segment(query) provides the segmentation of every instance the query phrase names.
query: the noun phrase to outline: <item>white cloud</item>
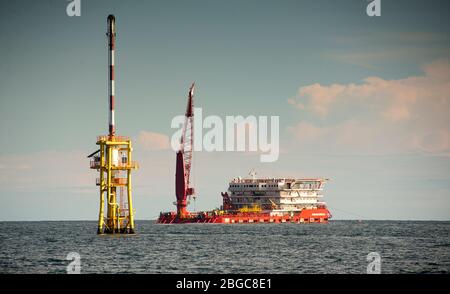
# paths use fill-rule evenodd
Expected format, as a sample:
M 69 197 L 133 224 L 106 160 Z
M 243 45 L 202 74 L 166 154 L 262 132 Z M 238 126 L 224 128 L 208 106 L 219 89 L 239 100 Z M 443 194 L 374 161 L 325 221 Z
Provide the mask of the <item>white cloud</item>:
M 89 171 L 89 160 L 84 153 L 76 151 L 61 152 L 51 151 L 43 151 L 34 153 L 20 154 L 0 155 L 0 166 L 5 167 L 0 170 L 0 186 L 4 189 L 8 190 L 35 191 L 45 189 L 51 190 L 66 187 L 70 187 L 75 191 L 80 191 L 88 187 L 95 187 L 94 177 Z
M 146 150 L 154 151 L 161 150 L 165 150 L 170 148 L 170 141 L 168 136 L 164 134 L 153 132 L 141 131 L 139 134 L 138 139 L 138 143 Z
M 442 59 L 423 66 L 424 75 L 395 80 L 388 80 L 377 77 L 366 78 L 362 84 L 336 84 L 328 85 L 315 84 L 299 88 L 297 99 L 289 99 L 288 103 L 301 111 L 311 113 L 314 117 L 308 121 L 301 121 L 297 125 L 288 127 L 289 132 L 297 139 L 297 143 L 304 147 L 313 144 L 316 151 L 319 145 L 327 151 L 402 153 L 402 152 L 424 152 L 436 154 L 448 154 L 450 149 L 450 68 L 449 59 Z M 296 106 L 303 105 L 304 109 Z

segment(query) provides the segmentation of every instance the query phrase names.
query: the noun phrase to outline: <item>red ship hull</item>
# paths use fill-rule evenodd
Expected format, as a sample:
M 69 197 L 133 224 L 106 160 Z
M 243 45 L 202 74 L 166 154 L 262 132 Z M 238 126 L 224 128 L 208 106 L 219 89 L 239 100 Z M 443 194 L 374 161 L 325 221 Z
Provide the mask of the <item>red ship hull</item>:
M 325 208 L 319 208 L 317 209 L 305 209 L 300 212 L 291 214 L 281 215 L 272 215 L 269 213 L 234 213 L 216 214 L 214 211 L 210 212 L 191 213 L 180 219 L 175 212 L 161 213 L 156 223 L 165 224 L 196 223 L 234 224 L 249 223 L 327 223 L 331 216 L 330 212 Z

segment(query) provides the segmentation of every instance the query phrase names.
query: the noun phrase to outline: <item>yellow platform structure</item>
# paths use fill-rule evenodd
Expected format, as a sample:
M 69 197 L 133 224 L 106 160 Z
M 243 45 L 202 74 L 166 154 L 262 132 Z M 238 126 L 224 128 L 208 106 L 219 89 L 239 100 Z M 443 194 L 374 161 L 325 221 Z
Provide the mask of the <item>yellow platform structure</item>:
M 101 148 L 87 157 L 91 158 L 90 168 L 99 171 L 99 178 L 96 179 L 96 183 L 99 187 L 100 197 L 100 203 L 98 225 L 98 234 L 134 234 L 134 212 L 132 202 L 131 170 L 139 168 L 137 162 L 132 161 L 132 143 L 130 138 L 122 136 L 99 136 L 96 143 Z M 104 212 L 106 206 L 106 216 Z

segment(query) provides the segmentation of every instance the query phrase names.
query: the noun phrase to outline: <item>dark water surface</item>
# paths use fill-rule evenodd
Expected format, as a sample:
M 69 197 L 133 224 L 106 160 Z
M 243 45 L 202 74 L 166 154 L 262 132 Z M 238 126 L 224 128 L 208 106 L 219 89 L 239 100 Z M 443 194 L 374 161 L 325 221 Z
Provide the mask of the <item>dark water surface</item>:
M 381 273 L 450 273 L 450 222 L 376 221 L 333 221 L 328 224 L 248 224 L 226 225 L 202 224 L 180 225 L 158 225 L 148 221 L 137 221 L 137 234 L 132 236 L 96 236 L 96 221 L 62 221 L 57 222 L 0 222 L 0 273 L 65 273 L 68 262 L 65 257 L 71 252 L 77 252 L 81 259 L 81 273 L 359 273 L 364 274 L 368 265 L 367 256 L 370 252 L 378 252 L 381 257 Z

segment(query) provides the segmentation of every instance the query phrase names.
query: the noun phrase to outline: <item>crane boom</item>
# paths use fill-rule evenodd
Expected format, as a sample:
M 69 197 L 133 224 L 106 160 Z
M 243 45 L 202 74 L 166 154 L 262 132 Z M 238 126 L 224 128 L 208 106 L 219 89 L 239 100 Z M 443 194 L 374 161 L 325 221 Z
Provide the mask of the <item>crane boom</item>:
M 185 116 L 185 121 L 182 134 L 180 141 L 180 147 L 176 155 L 176 173 L 175 180 L 177 204 L 177 215 L 181 218 L 186 217 L 188 213 L 186 209 L 187 203 L 187 196 L 194 196 L 194 189 L 191 185 L 191 171 L 193 154 L 194 132 L 194 117 L 193 100 L 195 83 L 193 83 L 189 89 L 188 100 Z

